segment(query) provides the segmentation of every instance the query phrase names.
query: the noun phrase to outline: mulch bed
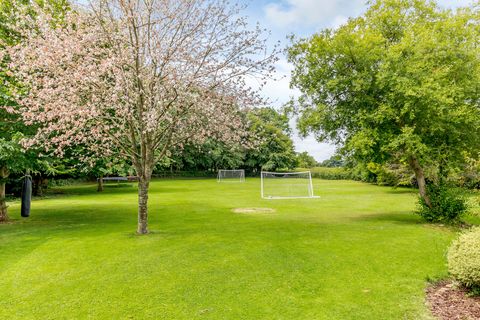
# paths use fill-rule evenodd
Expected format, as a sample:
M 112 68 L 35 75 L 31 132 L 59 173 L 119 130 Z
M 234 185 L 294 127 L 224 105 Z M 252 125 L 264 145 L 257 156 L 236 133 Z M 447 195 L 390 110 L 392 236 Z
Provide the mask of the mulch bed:
M 468 297 L 466 290 L 458 287 L 451 281 L 441 281 L 427 288 L 426 292 L 427 296 L 427 302 L 434 316 L 442 320 L 476 320 L 480 319 L 480 297 Z

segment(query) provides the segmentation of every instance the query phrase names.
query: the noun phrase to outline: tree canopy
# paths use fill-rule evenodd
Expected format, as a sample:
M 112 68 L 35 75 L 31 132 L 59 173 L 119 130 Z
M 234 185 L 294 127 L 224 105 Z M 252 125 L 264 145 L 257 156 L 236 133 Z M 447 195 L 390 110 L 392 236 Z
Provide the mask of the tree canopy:
M 247 151 L 245 158 L 245 166 L 252 171 L 269 170 L 276 170 L 280 168 L 294 168 L 296 165 L 296 156 L 292 139 L 290 137 L 291 132 L 289 127 L 288 118 L 284 115 L 279 113 L 272 108 L 257 108 L 250 111 L 247 116 L 249 123 L 248 128 L 250 140 L 250 144 L 256 146 Z
M 25 148 L 40 145 L 62 157 L 66 149 L 79 145 L 88 147 L 90 153 L 78 155 L 80 160 L 93 161 L 100 155 L 121 157 L 132 163 L 139 180 L 138 234 L 147 233 L 147 207 L 149 183 L 155 165 L 165 159 L 172 150 L 181 149 L 187 142 L 202 143 L 213 137 L 226 143 L 240 142 L 244 135 L 239 108 L 255 105 L 260 102 L 258 94 L 246 85 L 245 78 L 250 76 L 263 80 L 272 73 L 277 50 L 266 51 L 266 36 L 260 27 L 251 29 L 241 13 L 241 7 L 224 0 L 160 1 L 133 1 L 101 0 L 79 10 L 67 10 L 59 17 L 47 2 L 43 7 L 33 4 L 30 10 L 19 10 L 9 28 L 22 35 L 20 43 L 7 48 L 11 69 L 27 90 L 16 91 L 14 95 L 24 122 L 38 126 L 35 136 L 24 141 Z
M 434 180 L 445 167 L 462 161 L 465 153 L 477 158 L 480 145 L 480 110 L 479 105 L 480 91 L 479 12 L 478 7 L 462 8 L 456 11 L 440 9 L 433 1 L 413 0 L 378 0 L 369 2 L 370 7 L 363 16 L 351 20 L 337 29 L 326 29 L 307 39 L 295 40 L 289 50 L 289 60 L 295 65 L 291 84 L 303 93 L 294 105 L 300 116 L 298 127 L 303 134 L 313 133 L 319 141 L 331 141 L 339 146 L 343 154 L 363 161 L 376 163 L 399 162 L 407 163 L 416 176 L 422 197 L 428 202 L 425 187 L 425 167 L 433 168 L 428 178 Z
M 60 19 L 69 7 L 66 0 L 37 0 L 33 1 L 21 0 L 0 0 L 0 222 L 8 219 L 5 198 L 5 185 L 11 173 L 20 173 L 28 169 L 36 173 L 53 173 L 61 160 L 39 153 L 36 149 L 24 150 L 21 145 L 21 141 L 25 138 L 35 134 L 37 126 L 25 123 L 18 112 L 20 107 L 14 93 L 25 93 L 26 89 L 16 76 L 12 69 L 12 57 L 7 53 L 9 49 L 22 41 L 24 34 L 18 29 L 14 27 L 17 23 L 24 23 L 21 17 L 21 11 L 29 21 L 36 21 L 35 8 L 47 10 L 51 16 Z
M 246 169 L 250 174 L 264 170 L 273 170 L 296 167 L 298 158 L 295 153 L 288 119 L 285 115 L 270 107 L 257 107 L 244 112 L 243 114 L 246 130 L 245 139 L 239 143 L 233 144 L 227 144 L 214 138 L 208 139 L 204 144 L 188 144 L 184 148 L 173 153 L 166 162 L 160 164 L 160 166 L 174 168 L 187 171 L 204 170 L 232 169 L 241 168 Z
M 314 157 L 309 154 L 309 153 L 305 151 L 303 152 L 297 153 L 297 166 L 301 168 L 311 168 L 316 166 L 317 164 L 317 162 Z

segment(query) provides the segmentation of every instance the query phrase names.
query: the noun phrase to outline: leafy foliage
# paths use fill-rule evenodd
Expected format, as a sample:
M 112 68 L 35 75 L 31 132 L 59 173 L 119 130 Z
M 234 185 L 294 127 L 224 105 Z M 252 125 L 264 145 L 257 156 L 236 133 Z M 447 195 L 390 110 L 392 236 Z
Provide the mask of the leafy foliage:
M 19 194 L 21 190 L 21 182 L 20 178 L 28 169 L 33 179 L 33 195 L 41 195 L 42 188 L 46 187 L 46 177 L 73 173 L 69 160 L 65 161 L 53 156 L 41 148 L 32 148 L 26 151 L 21 145 L 21 141 L 32 136 L 37 132 L 38 126 L 31 123 L 25 123 L 19 111 L 20 106 L 16 100 L 15 94 L 22 96 L 28 94 L 25 85 L 16 77 L 11 65 L 13 61 L 8 51 L 24 39 L 25 35 L 11 27 L 17 23 L 27 23 L 36 20 L 35 8 L 48 11 L 57 23 L 63 19 L 65 12 L 69 10 L 68 0 L 36 0 L 32 1 L 20 0 L 0 0 L 0 147 L 1 151 L 0 158 L 0 167 L 6 176 L 3 180 L 7 185 L 0 185 L 0 188 L 5 188 L 10 193 Z M 24 12 L 28 19 L 22 20 L 19 16 L 20 12 Z
M 352 180 L 353 178 L 351 171 L 346 168 L 340 167 L 315 167 L 313 168 L 308 168 L 311 172 L 313 178 L 316 178 L 328 180 Z M 296 170 L 300 171 L 305 171 L 305 168 L 299 168 Z
M 250 111 L 247 116 L 249 123 L 248 130 L 251 144 L 256 147 L 247 150 L 245 158 L 245 167 L 252 171 L 268 170 L 272 171 L 281 168 L 293 169 L 296 165 L 296 157 L 293 142 L 289 135 L 290 131 L 288 119 L 285 115 L 279 113 L 272 108 L 257 108 Z
M 307 168 L 311 168 L 316 166 L 317 164 L 317 162 L 314 157 L 312 157 L 309 153 L 305 151 L 306 152 L 297 153 L 297 165 L 298 167 Z
M 448 268 L 450 273 L 454 278 L 467 287 L 472 289 L 476 289 L 477 293 L 480 288 L 480 227 L 477 227 L 462 234 L 458 239 L 453 242 L 448 251 Z
M 336 154 L 334 155 L 328 159 L 320 163 L 320 166 L 325 167 L 341 167 L 345 166 L 345 162 L 342 158 L 341 155 Z
M 443 184 L 438 185 L 432 184 L 427 185 L 427 191 L 431 201 L 431 207 L 426 204 L 423 198 L 419 197 L 419 207 L 416 213 L 429 222 L 433 222 L 452 223 L 458 221 L 463 215 L 467 213 L 468 209 L 467 201 L 461 189 L 449 187 Z
M 289 51 L 289 59 L 295 66 L 291 84 L 302 92 L 300 98 L 292 103 L 294 110 L 300 114 L 299 127 L 301 133 L 305 135 L 313 133 L 319 141 L 331 141 L 339 145 L 342 154 L 366 165 L 371 162 L 381 165 L 389 163 L 408 164 L 417 177 L 421 195 L 425 195 L 425 179 L 435 180 L 434 175 L 442 175 L 447 167 L 456 167 L 464 162 L 466 150 L 473 157 L 477 157 L 480 146 L 480 55 L 478 43 L 479 26 L 478 22 L 479 14 L 478 7 L 464 8 L 457 11 L 442 10 L 433 1 L 419 0 L 377 0 L 369 2 L 371 6 L 363 16 L 353 19 L 336 30 L 326 29 L 307 39 L 295 40 Z M 431 176 L 424 177 L 425 167 L 431 167 Z
M 157 165 L 155 173 L 159 173 L 167 169 L 174 171 L 210 171 L 216 173 L 218 169 L 230 169 L 243 168 L 251 173 L 255 173 L 263 169 L 268 170 L 274 170 L 282 168 L 287 168 L 291 169 L 298 165 L 299 157 L 303 157 L 308 164 L 314 166 L 316 161 L 306 153 L 297 156 L 293 147 L 293 142 L 290 136 L 291 130 L 286 116 L 271 108 L 264 107 L 252 109 L 244 113 L 244 118 L 247 135 L 242 142 L 234 144 L 228 144 L 211 137 L 201 144 L 190 143 L 179 149 L 173 150 L 166 159 Z
M 243 167 L 244 149 L 239 145 L 229 145 L 214 139 L 208 139 L 206 142 L 200 145 L 190 144 L 186 145 L 183 149 L 174 151 L 165 161 L 159 164 L 155 173 L 164 169 L 168 168 L 173 171 L 177 171 L 181 170 L 188 171 L 197 171 L 210 170 L 215 172 L 219 169 L 233 169 Z

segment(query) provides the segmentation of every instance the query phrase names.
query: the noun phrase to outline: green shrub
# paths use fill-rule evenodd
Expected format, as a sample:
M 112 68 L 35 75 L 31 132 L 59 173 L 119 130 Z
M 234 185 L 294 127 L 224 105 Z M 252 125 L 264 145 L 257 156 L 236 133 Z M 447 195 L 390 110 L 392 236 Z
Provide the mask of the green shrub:
M 398 177 L 397 176 L 393 170 L 389 170 L 387 166 L 382 165 L 371 162 L 367 164 L 367 169 L 371 172 L 376 176 L 376 182 L 378 185 L 385 186 L 394 186 L 398 185 L 399 181 Z
M 302 168 L 297 168 L 296 171 L 307 171 L 307 170 L 311 171 L 312 177 L 312 178 L 316 178 L 328 180 L 347 180 L 351 179 L 351 175 L 347 168 L 340 167 L 315 167 L 310 169 Z
M 467 232 L 463 233 L 458 239 L 453 242 L 448 251 L 447 257 L 448 259 L 448 269 L 451 275 L 458 281 L 468 288 L 475 292 L 479 292 L 480 284 L 480 227 L 476 227 Z
M 48 188 L 54 188 L 59 187 L 68 186 L 76 184 L 83 182 L 89 181 L 88 179 L 84 178 L 68 178 L 64 179 L 49 179 L 48 182 Z
M 468 210 L 467 200 L 462 190 L 458 188 L 453 188 L 443 185 L 439 185 L 429 184 L 427 187 L 427 191 L 432 207 L 429 207 L 425 202 L 423 198 L 419 197 L 419 209 L 415 212 L 429 222 L 435 222 L 450 223 L 457 222 Z
M 368 171 L 367 165 L 366 165 L 362 163 L 359 163 L 352 168 L 351 169 L 351 175 L 353 180 L 365 182 L 370 183 L 376 183 L 376 174 L 372 173 L 369 169 Z

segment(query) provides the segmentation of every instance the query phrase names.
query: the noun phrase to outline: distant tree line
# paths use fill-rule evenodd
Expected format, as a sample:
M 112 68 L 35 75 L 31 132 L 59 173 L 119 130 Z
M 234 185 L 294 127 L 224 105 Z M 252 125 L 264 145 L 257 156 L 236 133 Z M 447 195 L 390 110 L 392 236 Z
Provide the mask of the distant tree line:
M 243 143 L 233 144 L 227 144 L 212 138 L 201 144 L 189 143 L 170 152 L 164 160 L 157 164 L 153 172 L 154 176 L 214 176 L 219 169 L 232 169 L 241 168 L 246 170 L 247 175 L 258 175 L 261 170 L 292 170 L 297 167 L 304 168 L 311 168 L 320 165 L 308 152 L 296 153 L 292 139 L 288 118 L 283 114 L 270 107 L 253 108 L 245 113 L 244 117 L 249 133 Z M 81 146 L 75 146 L 76 151 L 66 149 L 66 155 L 62 158 L 41 156 L 40 153 L 31 153 L 27 159 L 20 163 L 18 169 L 14 170 L 6 180 L 7 186 L 6 193 L 18 195 L 21 189 L 21 179 L 27 167 L 31 171 L 33 182 L 33 193 L 37 196 L 41 196 L 49 184 L 55 184 L 55 180 L 83 179 L 94 180 L 109 176 L 125 176 L 136 175 L 131 165 L 128 161 L 111 157 L 100 158 L 91 165 L 86 165 L 72 155 L 89 151 L 81 150 Z M 21 153 L 23 158 L 26 154 Z

